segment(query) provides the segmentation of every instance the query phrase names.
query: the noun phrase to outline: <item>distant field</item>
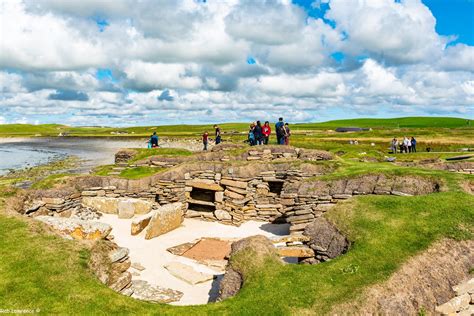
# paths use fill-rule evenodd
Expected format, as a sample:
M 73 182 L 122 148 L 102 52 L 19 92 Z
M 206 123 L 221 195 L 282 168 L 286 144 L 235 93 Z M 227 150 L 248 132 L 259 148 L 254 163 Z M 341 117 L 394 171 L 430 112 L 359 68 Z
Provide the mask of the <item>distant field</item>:
M 212 124 L 208 125 L 175 125 L 153 126 L 130 127 L 124 128 L 102 127 L 73 127 L 57 124 L 32 125 L 28 124 L 8 124 L 4 125 L 0 125 L 0 137 L 58 136 L 61 133 L 65 133 L 70 136 L 120 136 L 124 137 L 137 136 L 148 136 L 155 131 L 162 136 L 195 136 L 207 131 L 212 134 L 213 128 Z M 339 120 L 317 123 L 311 123 L 291 124 L 291 128 L 295 133 L 306 131 L 322 131 L 334 129 L 338 127 L 356 127 L 373 128 L 379 134 L 389 134 L 389 130 L 398 129 L 461 129 L 474 130 L 474 121 L 461 118 L 433 117 L 407 117 L 403 118 L 383 119 L 361 119 Z M 248 128 L 248 123 L 226 123 L 220 125 L 222 129 L 225 133 L 239 133 L 246 132 Z M 360 136 L 376 136 L 366 132 Z M 274 126 L 274 122 L 270 125 Z

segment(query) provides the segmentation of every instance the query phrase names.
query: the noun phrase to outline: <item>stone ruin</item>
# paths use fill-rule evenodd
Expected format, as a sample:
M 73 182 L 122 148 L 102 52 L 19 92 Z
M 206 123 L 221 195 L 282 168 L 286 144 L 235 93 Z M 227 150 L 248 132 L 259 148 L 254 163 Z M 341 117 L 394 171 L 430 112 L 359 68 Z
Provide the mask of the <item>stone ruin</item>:
M 316 178 L 333 170 L 330 164 L 317 162 L 332 159 L 331 153 L 314 150 L 303 150 L 290 147 L 276 146 L 255 147 L 243 152 L 240 147 L 228 146 L 216 146 L 212 152 L 182 157 L 152 157 L 138 163 L 163 167 L 169 165 L 169 169 L 146 178 L 135 180 L 130 180 L 112 177 L 86 176 L 74 178 L 69 190 L 31 191 L 20 212 L 39 219 L 71 238 L 99 240 L 107 239 L 111 227 L 90 223 L 91 218 L 97 219 L 100 213 L 115 214 L 120 218 L 134 218 L 130 231 L 133 236 L 146 229 L 145 238 L 149 239 L 166 233 L 180 226 L 184 218 L 191 218 L 238 226 L 246 221 L 253 220 L 289 224 L 289 236 L 274 241 L 279 256 L 296 258 L 299 262 L 312 264 L 329 260 L 347 251 L 351 243 L 332 225 L 321 216 L 341 201 L 349 199 L 353 196 L 371 194 L 407 196 L 426 194 L 439 191 L 441 184 L 428 178 L 408 176 L 366 175 L 348 179 L 324 180 Z M 126 268 L 115 280 L 111 287 L 126 294 L 131 286 Z M 133 156 L 131 152 L 117 154 L 118 164 Z M 160 289 L 141 288 L 146 293 L 156 291 L 160 293 Z

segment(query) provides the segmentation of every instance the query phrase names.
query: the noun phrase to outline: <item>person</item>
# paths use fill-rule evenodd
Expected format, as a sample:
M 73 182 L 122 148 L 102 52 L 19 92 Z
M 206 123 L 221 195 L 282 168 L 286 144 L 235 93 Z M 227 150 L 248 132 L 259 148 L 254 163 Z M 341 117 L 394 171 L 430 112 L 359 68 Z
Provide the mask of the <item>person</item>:
M 286 123 L 284 125 L 284 143 L 285 145 L 289 145 L 289 139 L 291 135 L 291 131 L 290 130 L 289 125 L 290 124 Z
M 263 128 L 262 126 L 262 131 L 264 143 L 266 145 L 268 145 L 269 139 L 269 137 L 271 133 L 271 129 L 270 125 L 268 121 L 267 120 L 264 124 Z
M 411 148 L 411 144 L 408 138 L 405 135 L 403 142 L 403 148 L 405 153 L 408 153 L 409 151 L 410 146 Z
M 415 138 L 413 137 L 411 137 L 411 151 L 415 153 L 416 153 L 416 146 L 417 142 Z
M 215 133 L 215 144 L 217 145 L 221 143 L 221 131 L 218 125 L 214 125 Z
M 207 149 L 208 143 L 208 135 L 209 135 L 207 131 L 206 130 L 202 136 L 203 146 L 204 144 L 203 150 L 206 151 L 207 151 L 208 147 Z
M 254 131 L 255 127 L 253 123 L 251 124 L 250 124 L 249 128 L 248 137 L 248 141 L 250 145 L 250 146 L 254 146 L 255 144 L 255 136 Z
M 150 139 L 150 143 L 152 148 L 160 147 L 158 145 L 159 138 L 156 133 L 157 132 L 153 132 L 153 134 Z
M 284 144 L 284 124 L 283 119 L 284 118 L 280 117 L 278 122 L 275 124 L 275 128 L 277 139 L 277 144 L 281 145 Z
M 398 141 L 396 137 L 394 137 L 391 142 L 391 150 L 393 154 L 396 154 L 398 150 Z
M 261 123 L 262 122 L 258 121 L 257 121 L 255 126 L 254 124 L 254 128 L 255 144 L 258 145 L 262 145 L 263 143 L 263 135 Z

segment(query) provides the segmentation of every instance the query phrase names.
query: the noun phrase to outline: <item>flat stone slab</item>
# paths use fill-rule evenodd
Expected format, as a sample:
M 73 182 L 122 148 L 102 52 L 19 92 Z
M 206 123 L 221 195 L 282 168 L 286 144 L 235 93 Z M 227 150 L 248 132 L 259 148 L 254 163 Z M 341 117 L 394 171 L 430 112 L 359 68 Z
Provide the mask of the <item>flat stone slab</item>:
M 160 287 L 149 284 L 146 280 L 133 280 L 131 288 L 133 291 L 132 297 L 141 300 L 159 303 L 169 303 L 178 301 L 182 298 L 183 294 L 182 292 L 175 290 Z
M 213 279 L 215 277 L 211 274 L 203 273 L 195 270 L 194 268 L 188 265 L 178 262 L 172 262 L 164 266 L 171 274 L 177 278 L 182 280 L 192 285 L 202 283 Z
M 95 240 L 104 239 L 112 231 L 112 227 L 106 223 L 86 221 L 74 218 L 53 217 L 49 216 L 38 216 L 34 218 L 50 226 L 55 230 L 64 235 L 80 240 L 84 239 L 89 240 Z
M 203 238 L 183 253 L 182 256 L 198 261 L 217 260 L 222 260 L 226 259 L 229 255 L 231 250 L 231 242 L 214 238 Z
M 288 246 L 290 247 L 285 247 L 277 248 L 278 254 L 283 257 L 288 257 L 307 258 L 314 257 L 315 255 L 314 251 L 310 248 L 309 247 L 293 246 Z
M 223 191 L 223 188 L 218 184 L 212 182 L 200 181 L 192 180 L 188 180 L 187 182 L 186 180 L 186 185 L 191 187 L 196 188 L 207 190 L 216 191 Z

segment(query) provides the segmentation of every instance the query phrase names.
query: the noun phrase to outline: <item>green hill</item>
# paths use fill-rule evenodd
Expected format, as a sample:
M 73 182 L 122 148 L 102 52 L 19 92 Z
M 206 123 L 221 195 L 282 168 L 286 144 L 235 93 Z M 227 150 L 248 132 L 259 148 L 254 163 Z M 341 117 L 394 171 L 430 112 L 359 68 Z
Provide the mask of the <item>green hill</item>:
M 474 121 L 462 118 L 442 117 L 404 117 L 400 118 L 381 119 L 375 118 L 373 119 L 369 118 L 336 120 L 319 123 L 297 124 L 293 126 L 296 127 L 304 129 L 312 129 L 346 127 L 378 128 L 451 128 L 474 127 Z
M 41 125 L 21 124 L 6 124 L 0 126 L 0 136 L 8 137 L 9 136 L 18 137 L 37 136 L 56 136 L 60 133 L 66 133 L 72 136 L 148 136 L 154 131 L 163 136 L 195 136 L 207 130 L 211 135 L 213 131 L 213 124 L 203 125 L 173 125 L 126 127 L 73 127 L 57 124 L 45 124 Z M 379 119 L 372 119 L 366 118 L 358 119 L 336 120 L 318 123 L 307 123 L 291 124 L 292 130 L 315 130 L 334 129 L 338 127 L 359 127 L 381 129 L 408 128 L 474 128 L 474 121 L 462 118 L 440 117 L 405 117 L 403 118 Z M 248 129 L 248 123 L 225 123 L 220 125 L 225 132 L 246 132 Z

